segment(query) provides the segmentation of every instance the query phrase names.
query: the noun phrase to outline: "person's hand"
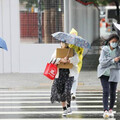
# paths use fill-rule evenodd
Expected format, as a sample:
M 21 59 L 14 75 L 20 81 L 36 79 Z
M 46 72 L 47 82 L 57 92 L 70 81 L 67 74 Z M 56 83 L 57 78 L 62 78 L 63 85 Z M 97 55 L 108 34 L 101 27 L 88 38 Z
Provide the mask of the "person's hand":
M 63 58 L 61 58 L 60 62 L 65 63 L 67 63 L 67 60 Z
M 68 57 L 66 57 L 63 59 L 68 60 Z
M 116 62 L 119 62 L 120 58 L 120 57 L 118 57 L 114 58 L 115 63 Z
M 70 63 L 70 61 L 68 57 L 63 58 L 69 63 Z
M 68 58 L 67 62 L 70 63 L 70 60 Z

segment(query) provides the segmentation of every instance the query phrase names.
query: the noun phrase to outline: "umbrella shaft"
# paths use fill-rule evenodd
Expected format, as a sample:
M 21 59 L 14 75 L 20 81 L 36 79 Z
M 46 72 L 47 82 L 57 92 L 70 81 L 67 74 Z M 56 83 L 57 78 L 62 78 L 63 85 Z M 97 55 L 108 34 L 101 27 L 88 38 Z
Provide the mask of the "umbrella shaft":
M 70 52 L 70 47 L 69 49 L 66 57 L 68 57 L 68 56 Z

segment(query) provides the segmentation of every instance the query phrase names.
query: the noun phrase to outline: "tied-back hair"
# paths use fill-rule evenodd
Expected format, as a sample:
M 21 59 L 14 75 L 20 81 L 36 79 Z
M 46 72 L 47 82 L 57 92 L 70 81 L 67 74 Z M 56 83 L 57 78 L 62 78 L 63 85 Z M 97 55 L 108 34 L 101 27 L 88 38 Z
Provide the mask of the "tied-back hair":
M 110 41 L 115 38 L 118 40 L 119 43 L 119 36 L 116 34 L 112 34 L 108 37 L 110 38 L 105 39 L 103 36 L 101 39 L 101 45 L 109 45 L 109 41 Z

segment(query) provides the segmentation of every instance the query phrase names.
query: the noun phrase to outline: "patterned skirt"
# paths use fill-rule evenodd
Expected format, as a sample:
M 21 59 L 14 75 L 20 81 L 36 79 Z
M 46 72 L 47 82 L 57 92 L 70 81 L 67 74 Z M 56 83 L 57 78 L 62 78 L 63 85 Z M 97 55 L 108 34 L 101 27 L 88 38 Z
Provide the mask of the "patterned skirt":
M 53 104 L 55 101 L 60 102 L 66 102 L 64 101 L 70 102 L 71 100 L 71 91 L 72 85 L 74 78 L 75 77 L 69 77 L 69 69 L 59 69 L 59 77 L 54 80 L 51 90 L 51 98 L 50 99 Z

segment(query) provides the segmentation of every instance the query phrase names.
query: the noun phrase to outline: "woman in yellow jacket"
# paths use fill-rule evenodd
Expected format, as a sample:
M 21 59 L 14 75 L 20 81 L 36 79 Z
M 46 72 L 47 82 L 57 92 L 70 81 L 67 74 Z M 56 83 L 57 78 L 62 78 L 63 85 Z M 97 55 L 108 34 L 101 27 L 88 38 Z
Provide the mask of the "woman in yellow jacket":
M 81 70 L 82 66 L 83 54 L 84 49 L 76 46 L 74 45 L 69 45 L 69 47 L 74 49 L 75 54 L 77 54 L 79 61 L 80 62 L 76 63 L 77 64 L 73 66 L 72 70 L 72 74 L 74 74 L 74 79 L 71 91 L 73 101 L 76 97 L 76 91 L 78 83 L 79 74 Z M 70 33 L 71 34 L 78 35 L 77 31 L 74 29 L 72 29 Z

